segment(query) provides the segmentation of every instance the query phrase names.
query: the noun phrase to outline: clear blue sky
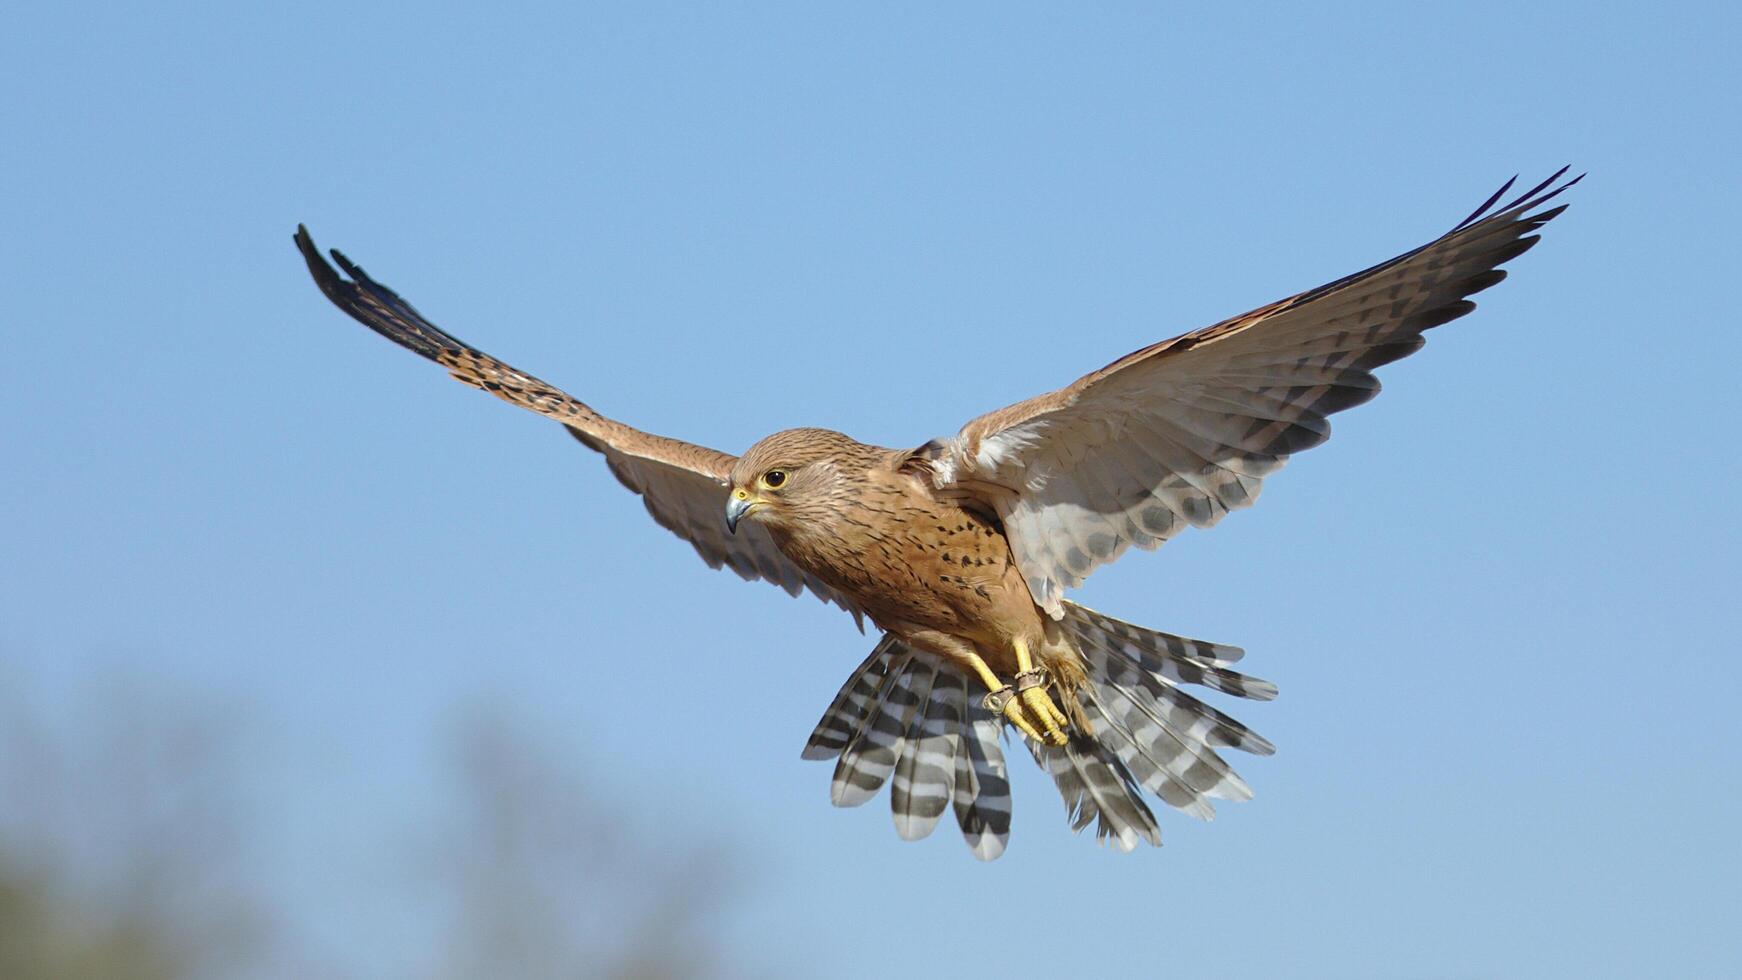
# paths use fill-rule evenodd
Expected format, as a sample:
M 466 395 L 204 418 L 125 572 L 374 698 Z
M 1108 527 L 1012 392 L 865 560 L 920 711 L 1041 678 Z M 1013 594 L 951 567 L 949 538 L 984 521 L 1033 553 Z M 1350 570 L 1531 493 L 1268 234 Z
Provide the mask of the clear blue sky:
M 1473 4 L 1170 11 L 1135 5 L 572 5 L 479 12 L 466 5 L 168 4 L 130 10 L 47 3 L 15 8 L 0 43 L 0 337 L 0 674 L 78 730 L 86 682 L 119 671 L 236 707 L 258 728 L 259 877 L 319 955 L 363 976 L 410 977 L 431 923 L 400 912 L 375 847 L 423 819 L 440 784 L 432 740 L 461 705 L 498 702 L 650 836 L 722 841 L 743 876 L 717 931 L 747 972 L 875 978 L 897 969 L 1037 976 L 1557 977 L 1734 975 L 1742 891 L 1736 492 L 1739 15 L 1726 5 Z M 816 423 L 889 445 L 914 444 L 1148 343 L 1353 271 L 1438 235 L 1517 170 L 1535 179 L 1568 162 L 1591 172 L 1538 248 L 1420 355 L 1386 369 L 1381 399 L 1338 418 L 1332 441 L 1292 462 L 1250 511 L 1099 572 L 1079 598 L 1126 619 L 1243 646 L 1282 698 L 1238 711 L 1281 749 L 1240 766 L 1258 793 L 1208 825 L 1163 813 L 1164 848 L 1120 856 L 1071 835 L 1045 777 L 1015 757 L 1016 834 L 1001 862 L 977 864 L 949 826 L 919 845 L 897 840 L 881 798 L 858 812 L 828 807 L 828 767 L 797 758 L 810 725 L 872 641 L 835 610 L 707 569 L 557 427 L 481 396 L 340 316 L 311 285 L 289 239 L 301 220 L 455 333 L 639 426 L 738 452 L 768 430 Z

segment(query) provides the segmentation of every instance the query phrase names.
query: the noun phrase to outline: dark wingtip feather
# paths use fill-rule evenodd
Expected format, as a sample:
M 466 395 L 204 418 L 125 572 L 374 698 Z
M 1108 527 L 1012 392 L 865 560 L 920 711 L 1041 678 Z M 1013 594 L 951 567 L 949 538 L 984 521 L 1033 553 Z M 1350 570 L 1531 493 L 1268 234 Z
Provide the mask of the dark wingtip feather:
M 350 314 L 350 300 L 346 292 L 351 286 L 342 279 L 337 272 L 321 255 L 306 227 L 299 223 L 297 232 L 293 239 L 318 287 L 338 307 Z
M 1552 177 L 1540 184 L 1530 192 L 1503 209 L 1501 213 L 1519 214 L 1541 206 L 1579 183 L 1585 176 L 1584 172 L 1572 179 L 1550 189 L 1556 179 L 1565 173 L 1570 167 L 1563 167 Z M 1562 205 L 1548 212 L 1544 212 L 1531 216 L 1531 220 L 1541 223 L 1550 219 L 1567 206 Z
M 1504 211 L 1512 210 L 1522 205 L 1550 186 L 1569 169 L 1571 165 L 1566 165 L 1528 191 L 1520 195 L 1510 204 L 1500 210 Z
M 327 250 L 335 263 L 348 275 L 360 281 L 369 279 L 361 268 L 354 263 L 340 250 L 335 248 Z
M 324 295 L 343 312 L 387 339 L 428 359 L 435 360 L 443 350 L 462 348 L 462 344 L 433 325 L 393 291 L 369 278 L 363 270 L 337 249 L 329 249 L 328 254 L 353 281 L 347 281 L 320 253 L 306 227 L 300 225 L 293 239 L 304 258 L 311 275 Z
M 1464 228 L 1476 221 L 1486 213 L 1517 181 L 1519 175 L 1515 174 L 1478 207 L 1464 219 L 1454 226 L 1454 231 Z
M 1531 189 L 1511 199 L 1509 203 L 1496 207 L 1496 203 L 1506 196 L 1518 179 L 1516 175 L 1505 183 L 1479 207 L 1453 228 L 1453 232 L 1464 230 L 1488 218 L 1528 210 L 1543 204 L 1580 182 L 1586 174 L 1582 173 L 1556 187 L 1552 186 L 1570 170 L 1570 165 L 1565 165 Z M 1537 220 L 1545 221 L 1559 213 L 1560 208 L 1550 213 L 1536 216 Z

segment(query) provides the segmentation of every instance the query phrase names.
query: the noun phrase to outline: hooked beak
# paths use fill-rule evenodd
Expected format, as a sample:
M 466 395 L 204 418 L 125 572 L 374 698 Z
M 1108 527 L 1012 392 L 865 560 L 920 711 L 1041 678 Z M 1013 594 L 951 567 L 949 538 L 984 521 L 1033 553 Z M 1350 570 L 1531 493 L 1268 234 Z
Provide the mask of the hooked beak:
M 725 512 L 725 522 L 728 529 L 731 533 L 735 534 L 740 521 L 757 507 L 765 504 L 762 500 L 752 497 L 745 489 L 739 489 L 734 491 L 728 500 Z

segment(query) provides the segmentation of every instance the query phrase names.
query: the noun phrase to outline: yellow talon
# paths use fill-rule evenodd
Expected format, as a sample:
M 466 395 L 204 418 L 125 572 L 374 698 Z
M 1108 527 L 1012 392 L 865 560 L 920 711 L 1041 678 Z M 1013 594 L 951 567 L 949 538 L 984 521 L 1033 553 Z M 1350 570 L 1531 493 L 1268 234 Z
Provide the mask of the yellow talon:
M 1023 707 L 1036 718 L 1046 730 L 1044 738 L 1036 732 L 1031 732 L 1037 739 L 1059 746 L 1067 744 L 1067 737 L 1064 731 L 1069 722 L 1045 690 L 1048 679 L 1047 671 L 1035 667 L 1026 644 L 1021 638 L 1012 641 L 1018 663 L 1017 688 Z
M 1041 737 L 1038 731 L 1024 711 L 1022 703 L 1016 697 L 1015 689 L 1008 685 L 1003 685 L 987 693 L 983 702 L 987 709 L 1004 717 L 1026 734 L 1037 739 Z M 992 681 L 998 680 L 993 676 Z
M 1020 700 L 1026 710 L 1040 720 L 1046 731 L 1045 741 L 1061 746 L 1066 744 L 1068 739 L 1063 729 L 1068 723 L 1064 714 L 1056 705 L 1043 687 L 1039 685 L 1020 690 Z
M 1020 701 L 1013 699 L 1006 707 L 1004 714 L 1006 719 L 1028 737 L 1041 742 L 1049 740 L 1028 716 Z
M 1063 730 L 1068 721 L 1045 691 L 1046 675 L 1044 671 L 1032 669 L 1025 646 L 1017 642 L 1018 660 L 1025 670 L 1018 674 L 1016 687 L 1006 684 L 977 656 L 968 662 L 989 690 L 983 702 L 989 710 L 999 714 L 1026 736 L 1040 742 L 1063 746 L 1068 740 Z

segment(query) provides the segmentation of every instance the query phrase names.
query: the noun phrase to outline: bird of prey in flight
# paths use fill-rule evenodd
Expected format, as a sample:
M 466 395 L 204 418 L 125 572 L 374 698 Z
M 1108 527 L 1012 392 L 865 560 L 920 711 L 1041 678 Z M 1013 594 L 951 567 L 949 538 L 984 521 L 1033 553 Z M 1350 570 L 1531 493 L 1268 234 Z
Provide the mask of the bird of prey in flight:
M 330 254 L 348 280 L 324 260 L 304 227 L 294 237 L 320 290 L 340 309 L 388 339 L 443 366 L 457 379 L 561 423 L 643 501 L 656 522 L 688 541 L 708 564 L 832 602 L 882 631 L 879 642 L 836 695 L 803 749 L 807 759 L 836 759 L 831 800 L 842 806 L 862 804 L 889 782 L 896 829 L 904 839 L 922 838 L 951 809 L 973 854 L 990 861 L 1008 841 L 1012 806 L 1000 739 L 1008 725 L 1057 784 L 1075 830 L 1096 823 L 1098 837 L 1128 851 L 1160 834 L 1144 793 L 1207 820 L 1213 799 L 1248 799 L 1252 792 L 1217 750 L 1271 754 L 1271 742 L 1186 690 L 1193 685 L 1244 698 L 1271 700 L 1276 686 L 1233 670 L 1241 649 L 1138 627 L 1072 602 L 1063 593 L 1133 546 L 1153 550 L 1188 526 L 1206 528 L 1257 498 L 1263 481 L 1291 456 L 1328 438 L 1330 414 L 1370 400 L 1381 388 L 1372 371 L 1421 348 L 1424 332 L 1472 311 L 1468 297 L 1503 280 L 1501 266 L 1536 244 L 1538 230 L 1566 206 L 1541 207 L 1571 186 L 1565 169 L 1503 205 L 1511 180 L 1458 226 L 1428 244 L 1356 274 L 1128 354 L 1066 386 L 973 419 L 952 435 L 900 450 L 868 445 L 838 432 L 809 427 L 776 432 L 736 456 L 633 428 L 446 333 L 336 250 Z

